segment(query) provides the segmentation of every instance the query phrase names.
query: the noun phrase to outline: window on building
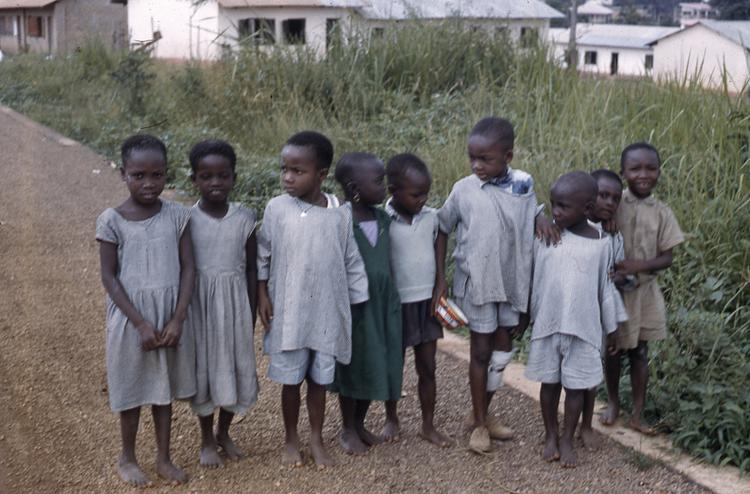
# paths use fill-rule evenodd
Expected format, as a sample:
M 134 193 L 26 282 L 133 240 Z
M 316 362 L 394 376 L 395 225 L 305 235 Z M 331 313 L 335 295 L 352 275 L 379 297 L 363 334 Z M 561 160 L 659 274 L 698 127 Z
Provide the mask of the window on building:
M 288 19 L 283 21 L 282 22 L 282 31 L 284 40 L 286 44 L 297 45 L 302 45 L 306 43 L 305 36 L 306 19 Z
M 520 33 L 520 43 L 521 47 L 528 48 L 535 46 L 539 40 L 539 34 L 538 29 L 530 27 L 522 27 Z
M 646 54 L 645 57 L 645 70 L 649 70 L 653 69 L 653 60 L 654 62 L 653 54 Z
M 240 41 L 251 40 L 256 44 L 261 44 L 265 45 L 274 44 L 276 39 L 275 30 L 276 25 L 274 19 L 262 18 L 247 18 L 245 19 L 240 19 L 238 23 L 238 33 Z
M 497 38 L 508 39 L 509 37 L 509 30 L 507 26 L 497 26 L 499 27 L 495 27 L 495 35 Z
M 39 16 L 28 16 L 27 19 L 27 31 L 26 33 L 28 37 L 44 37 L 44 21 L 43 17 Z
M 326 48 L 328 48 L 336 41 L 340 40 L 340 18 L 327 18 L 326 21 Z
M 382 27 L 373 27 L 371 30 L 371 37 L 374 38 L 382 39 L 384 37 L 385 33 L 385 29 Z
M 584 61 L 585 65 L 597 65 L 597 52 L 595 51 L 585 51 L 584 56 Z
M 5 36 L 11 36 L 15 34 L 14 29 L 14 18 L 11 16 L 0 16 L 0 35 Z

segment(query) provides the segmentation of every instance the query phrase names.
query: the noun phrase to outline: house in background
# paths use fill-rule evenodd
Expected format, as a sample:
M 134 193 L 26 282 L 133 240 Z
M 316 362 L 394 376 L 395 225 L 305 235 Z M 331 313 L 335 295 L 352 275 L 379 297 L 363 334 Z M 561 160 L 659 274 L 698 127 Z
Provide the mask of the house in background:
M 684 3 L 679 3 L 675 10 L 675 19 L 679 24 L 683 28 L 690 26 L 701 20 L 708 20 L 716 18 L 717 14 L 716 9 L 706 2 L 686 2 Z
M 723 88 L 725 75 L 729 91 L 740 93 L 750 80 L 750 21 L 731 21 L 701 20 L 695 24 L 652 41 L 654 56 L 653 76 L 660 81 L 689 79 L 696 77 L 702 85 L 712 88 Z
M 583 72 L 607 75 L 631 76 L 635 77 L 649 75 L 652 71 L 655 59 L 654 51 L 650 43 L 657 39 L 680 30 L 675 27 L 609 24 L 578 24 L 576 31 L 578 57 L 578 69 Z M 550 40 L 554 58 L 564 64 L 569 37 L 569 29 L 550 29 Z
M 595 24 L 611 23 L 615 15 L 615 11 L 611 7 L 612 2 L 605 0 L 590 0 L 578 6 L 577 11 L 580 20 L 584 22 Z M 605 5 L 606 2 L 610 5 Z
M 118 2 L 110 0 L 0 0 L 0 51 L 7 53 L 30 52 L 34 53 L 55 54 L 74 51 L 89 40 L 97 38 L 110 48 L 119 49 L 127 47 L 127 12 L 122 0 Z
M 236 49 L 241 42 L 249 42 L 267 50 L 277 46 L 306 46 L 322 56 L 336 32 L 381 35 L 385 29 L 399 28 L 409 21 L 435 21 L 458 18 L 464 20 L 469 28 L 492 31 L 505 30 L 512 39 L 527 42 L 533 39 L 546 39 L 550 19 L 564 16 L 540 0 L 435 0 L 427 2 L 412 0 L 207 0 L 197 5 L 185 0 L 127 0 L 131 47 L 146 43 L 153 43 L 155 56 L 162 58 L 185 59 L 216 59 L 226 52 Z

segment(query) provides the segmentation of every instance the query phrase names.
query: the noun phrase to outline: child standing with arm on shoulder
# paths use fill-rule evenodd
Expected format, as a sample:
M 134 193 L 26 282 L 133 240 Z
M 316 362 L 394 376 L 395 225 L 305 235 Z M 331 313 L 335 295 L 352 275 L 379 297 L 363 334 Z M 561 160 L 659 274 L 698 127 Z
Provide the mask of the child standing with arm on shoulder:
M 369 153 L 346 153 L 336 165 L 335 178 L 344 191 L 348 203 L 342 207 L 351 208 L 356 242 L 364 263 L 368 281 L 369 301 L 352 308 L 352 359 L 348 364 L 337 364 L 335 381 L 329 388 L 338 393 L 342 417 L 341 445 L 348 454 L 362 454 L 371 446 L 386 440 L 396 440 L 398 433 L 398 420 L 394 404 L 401 396 L 403 365 L 401 306 L 391 274 L 389 229 L 390 219 L 386 213 L 377 207 L 385 198 L 385 170 L 382 162 Z M 366 430 L 364 422 L 370 405 L 373 400 L 390 402 L 386 410 L 386 425 L 381 438 Z
M 324 135 L 306 130 L 290 137 L 281 152 L 281 182 L 286 193 L 274 198 L 267 204 L 258 241 L 259 316 L 265 329 L 264 350 L 270 357 L 268 377 L 282 385 L 282 412 L 286 434 L 282 463 L 295 466 L 303 464 L 297 429 L 300 401 L 300 387 L 303 380 L 307 380 L 307 406 L 311 429 L 310 444 L 313 459 L 320 468 L 335 464 L 323 445 L 322 434 L 325 409 L 325 386 L 333 382 L 336 362 L 349 363 L 352 352 L 352 323 L 351 306 L 365 302 L 368 298 L 367 279 L 363 262 L 354 239 L 351 210 L 339 207 L 336 197 L 321 192 L 321 186 L 328 173 L 333 157 L 333 145 Z
M 118 473 L 125 482 L 136 487 L 145 487 L 152 484 L 136 461 L 135 448 L 141 408 L 150 404 L 155 425 L 157 445 L 156 471 L 161 477 L 178 484 L 187 481 L 187 475 L 170 460 L 171 400 L 189 398 L 196 393 L 193 336 L 182 332 L 194 286 L 194 264 L 188 224 L 190 215 L 189 208 L 158 198 L 166 185 L 167 169 L 167 151 L 161 140 L 149 135 L 134 135 L 124 141 L 121 151 L 122 157 L 121 174 L 131 196 L 116 208 L 107 209 L 97 218 L 96 235 L 100 250 L 102 284 L 107 292 L 107 339 L 106 350 L 109 399 L 111 408 L 120 415 L 122 451 L 118 464 Z
M 657 281 L 657 272 L 672 266 L 672 249 L 684 241 L 684 236 L 671 209 L 652 195 L 660 175 L 661 160 L 658 151 L 648 143 L 641 142 L 628 145 L 621 154 L 621 174 L 628 186 L 616 215 L 617 225 L 624 239 L 625 259 L 616 265 L 616 277 L 636 276 L 634 288 L 624 287 L 622 293 L 629 320 L 623 327 L 618 338 L 619 354 L 607 357 L 605 364 L 608 398 L 608 407 L 599 420 L 605 425 L 612 425 L 619 417 L 619 383 L 622 355 L 627 354 L 630 361 L 633 406 L 629 426 L 643 433 L 652 434 L 653 430 L 641 422 L 648 381 L 648 342 L 666 339 L 666 305 Z
M 388 187 L 391 197 L 386 204 L 385 209 L 391 219 L 390 227 L 391 261 L 394 281 L 402 304 L 403 348 L 413 347 L 416 372 L 418 376 L 418 389 L 422 418 L 421 437 L 441 447 L 449 445 L 452 441 L 433 426 L 436 397 L 436 358 L 437 340 L 443 337 L 443 330 L 432 311 L 431 300 L 435 282 L 436 267 L 434 246 L 439 228 L 439 222 L 436 209 L 425 206 L 431 186 L 431 176 L 425 163 L 417 156 L 406 153 L 393 156 L 386 165 Z M 395 409 L 397 401 L 389 405 Z
M 202 197 L 192 209 L 190 228 L 196 264 L 196 286 L 189 312 L 189 326 L 193 329 L 196 345 L 196 369 L 197 391 L 191 402 L 192 409 L 198 415 L 202 436 L 200 463 L 203 467 L 214 468 L 224 465 L 216 447 L 222 448 L 230 460 L 240 459 L 244 454 L 234 443 L 229 435 L 229 428 L 235 414 L 244 414 L 257 401 L 258 385 L 253 340 L 256 301 L 257 267 L 256 217 L 254 212 L 237 203 L 231 203 L 228 199 L 235 182 L 236 155 L 231 145 L 221 140 L 207 140 L 196 144 L 190 152 L 191 178 Z M 214 411 L 219 408 L 217 430 L 213 431 Z

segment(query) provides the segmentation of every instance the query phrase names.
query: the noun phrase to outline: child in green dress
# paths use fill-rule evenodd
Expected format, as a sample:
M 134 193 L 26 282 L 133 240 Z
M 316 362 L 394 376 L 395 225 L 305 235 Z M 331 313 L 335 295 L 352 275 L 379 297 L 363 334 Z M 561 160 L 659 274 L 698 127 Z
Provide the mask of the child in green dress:
M 401 306 L 397 291 L 391 275 L 389 226 L 391 221 L 386 212 L 376 207 L 385 199 L 385 169 L 383 163 L 373 155 L 365 153 L 346 153 L 336 165 L 335 177 L 343 189 L 348 203 L 344 206 L 352 209 L 355 239 L 365 264 L 370 297 L 367 302 L 352 307 L 352 357 L 349 365 L 337 363 L 334 382 L 329 389 L 338 393 L 342 417 L 341 445 L 348 454 L 363 454 L 373 445 L 384 439 L 366 430 L 364 422 L 371 401 L 397 401 L 401 395 L 403 364 Z M 390 422 L 387 418 L 386 429 L 393 429 L 396 424 Z

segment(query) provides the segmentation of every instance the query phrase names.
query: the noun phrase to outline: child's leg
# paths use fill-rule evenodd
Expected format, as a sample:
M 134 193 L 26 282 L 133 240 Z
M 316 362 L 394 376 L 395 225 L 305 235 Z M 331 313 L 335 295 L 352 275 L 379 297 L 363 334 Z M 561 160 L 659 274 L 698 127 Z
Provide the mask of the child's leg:
M 371 402 L 370 400 L 356 400 L 355 417 L 354 423 L 355 425 L 355 429 L 359 437 L 364 444 L 370 446 L 382 443 L 385 438 L 377 436 L 366 429 L 365 425 L 365 421 Z
M 559 442 L 560 461 L 563 467 L 572 468 L 576 467 L 577 458 L 574 449 L 574 434 L 582 411 L 584 398 L 585 389 L 566 389 L 564 419 L 564 430 Z
M 592 423 L 596 397 L 597 389 L 596 387 L 585 390 L 583 400 L 583 407 L 580 434 L 585 447 L 592 449 L 598 447 L 598 441 L 592 427 Z
M 605 354 L 604 366 L 605 377 L 608 399 L 607 407 L 600 417 L 600 422 L 604 425 L 613 425 L 619 416 L 620 403 L 619 396 L 619 385 L 621 370 L 621 353 L 617 352 L 615 355 Z
M 435 377 L 436 367 L 436 357 L 437 341 L 431 341 L 414 346 L 414 355 L 416 372 L 418 377 L 418 390 L 422 419 L 422 424 L 420 436 L 438 446 L 446 446 L 450 444 L 450 439 L 435 429 L 434 424 L 434 412 L 436 400 L 436 381 Z
M 281 401 L 282 403 L 282 412 L 285 430 L 285 442 L 284 451 L 282 455 L 282 463 L 286 465 L 301 466 L 303 462 L 300 451 L 299 438 L 297 429 L 300 405 L 300 384 L 293 385 L 283 385 Z
M 630 421 L 630 426 L 635 429 L 645 434 L 654 434 L 654 430 L 641 422 L 641 417 L 645 402 L 649 374 L 648 363 L 648 347 L 646 341 L 639 341 L 638 346 L 634 349 L 629 351 L 630 369 L 631 381 L 633 397 L 633 408 Z
M 488 402 L 488 394 L 486 390 L 487 376 L 487 370 L 493 348 L 493 344 L 495 336 L 494 333 L 485 334 L 472 331 L 470 334 L 470 355 L 469 376 L 475 427 L 486 427 L 486 421 Z
M 135 454 L 135 446 L 140 416 L 140 406 L 126 411 L 120 412 L 120 421 L 122 444 L 122 451 L 118 463 L 118 473 L 124 482 L 136 487 L 143 487 L 150 486 L 151 482 L 138 465 Z
M 236 446 L 229 435 L 229 428 L 232 422 L 234 415 L 234 413 L 221 407 L 219 414 L 218 427 L 216 433 L 216 443 L 223 449 L 230 460 L 237 460 L 245 456 L 244 452 Z
M 388 400 L 385 402 L 386 422 L 382 434 L 382 438 L 387 442 L 397 441 L 399 439 L 400 427 L 400 423 L 398 418 L 397 407 L 398 402 L 395 400 Z
M 344 451 L 350 454 L 359 455 L 363 454 L 368 450 L 368 446 L 362 440 L 357 432 L 356 425 L 356 416 L 357 400 L 339 394 L 339 402 L 342 418 L 342 430 L 339 437 L 339 441 Z
M 201 430 L 201 436 L 202 438 L 200 456 L 200 465 L 209 468 L 215 468 L 223 466 L 223 461 L 218 452 L 216 441 L 213 430 L 214 417 L 212 413 L 208 415 L 198 417 Z
M 325 386 L 315 383 L 313 379 L 307 378 L 307 403 L 308 413 L 311 430 L 310 441 L 311 452 L 316 465 L 320 468 L 324 468 L 336 464 L 326 451 L 323 443 L 322 432 L 325 414 L 326 391 Z
M 557 461 L 560 457 L 558 443 L 559 427 L 557 413 L 561 391 L 562 388 L 560 383 L 542 383 L 540 391 L 540 402 L 543 421 L 545 429 L 545 445 L 543 451 L 542 456 L 545 461 Z
M 157 453 L 156 470 L 159 475 L 175 484 L 181 484 L 187 481 L 187 475 L 179 468 L 172 463 L 170 456 L 171 423 L 172 415 L 172 407 L 170 403 L 169 405 L 160 406 L 156 405 L 152 406 L 152 414 L 155 427 L 157 447 Z

